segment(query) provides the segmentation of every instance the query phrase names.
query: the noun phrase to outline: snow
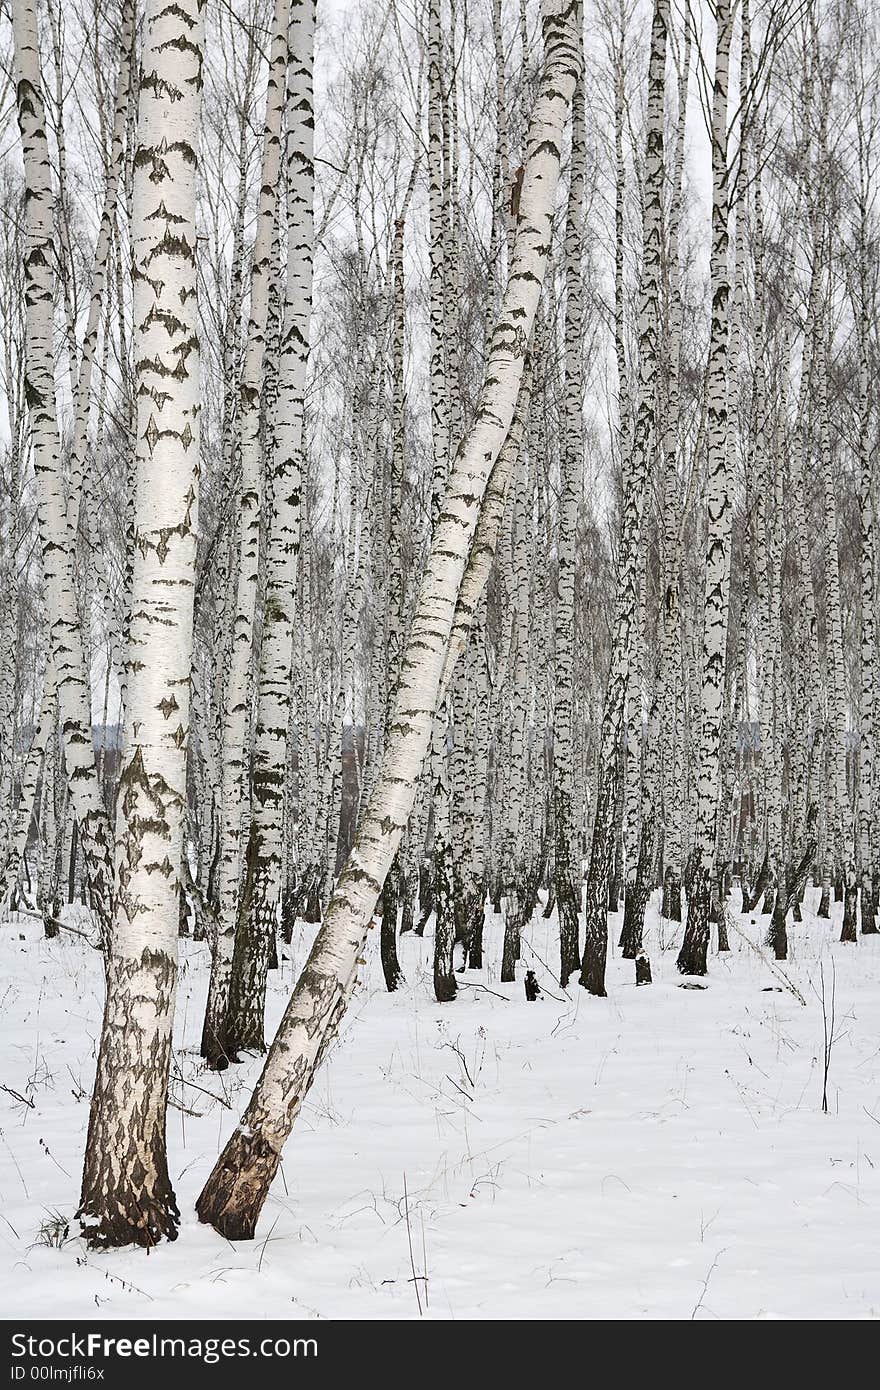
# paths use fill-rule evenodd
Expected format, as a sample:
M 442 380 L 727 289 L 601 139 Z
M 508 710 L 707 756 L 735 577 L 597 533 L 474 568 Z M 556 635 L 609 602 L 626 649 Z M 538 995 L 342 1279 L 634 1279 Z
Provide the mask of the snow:
M 73 1223 L 101 1012 L 101 958 L 74 934 L 46 941 L 35 918 L 22 916 L 0 928 L 0 1057 L 0 1243 L 5 1316 L 133 1318 L 773 1318 L 870 1318 L 880 1315 L 880 1039 L 880 937 L 838 945 L 840 904 L 831 924 L 806 911 L 804 924 L 790 927 L 791 961 L 783 968 L 807 1001 L 803 1006 L 739 936 L 727 957 L 712 956 L 705 990 L 681 989 L 668 922 L 661 948 L 655 898 L 646 935 L 655 984 L 636 989 L 633 964 L 611 952 L 608 999 L 593 1000 L 573 982 L 564 996 L 544 963 L 556 965 L 555 920 L 533 922 L 521 968 L 533 967 L 546 994 L 530 1005 L 521 987 L 498 984 L 502 920 L 487 913 L 488 969 L 467 975 L 455 1003 L 438 1007 L 431 993 L 430 942 L 406 935 L 399 945 L 407 985 L 394 997 L 383 991 L 376 930 L 371 933 L 367 968 L 336 1048 L 314 1084 L 252 1243 L 231 1244 L 195 1220 L 195 1199 L 259 1072 L 257 1057 L 218 1076 L 203 1069 L 197 1051 L 207 984 L 207 947 L 183 941 L 176 1035 L 174 1102 L 168 1123 L 170 1166 L 182 1214 L 179 1240 L 150 1251 L 88 1252 Z M 821 1110 L 823 1038 L 819 969 L 836 994 L 836 1036 L 830 1062 L 828 1115 Z M 270 1023 L 277 1021 L 308 943 L 304 934 L 270 983 Z M 747 935 L 759 943 L 766 921 L 743 920 Z M 71 1233 L 60 1245 L 47 1243 L 47 1223 L 61 1235 L 68 1221 Z

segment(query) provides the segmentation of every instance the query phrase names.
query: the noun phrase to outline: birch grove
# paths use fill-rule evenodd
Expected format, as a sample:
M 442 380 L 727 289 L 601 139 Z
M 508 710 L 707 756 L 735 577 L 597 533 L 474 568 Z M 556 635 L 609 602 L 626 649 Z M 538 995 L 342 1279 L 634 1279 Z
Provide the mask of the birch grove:
M 396 1023 L 418 998 L 445 1039 L 478 991 L 524 1006 L 541 996 L 602 1019 L 630 985 L 707 987 L 743 948 L 777 972 L 801 958 L 808 920 L 859 961 L 876 936 L 880 888 L 880 402 L 877 391 L 880 260 L 880 101 L 872 79 L 879 29 L 869 0 L 714 0 L 678 6 L 659 0 L 352 0 L 345 22 L 324 0 L 115 0 L 109 7 L 15 0 L 0 39 L 13 86 L 1 98 L 0 188 L 0 914 L 100 955 L 105 992 L 77 1218 L 90 1247 L 153 1246 L 181 1225 L 165 1130 L 187 1019 L 175 1004 L 179 968 L 198 974 L 198 1088 L 232 1085 L 219 1146 L 199 1171 L 198 1218 L 232 1241 L 252 1238 L 317 1074 L 362 1026 L 357 1001 L 379 989 Z M 664 996 L 657 987 L 637 994 L 650 1013 Z M 254 1054 L 263 1071 L 238 1092 Z

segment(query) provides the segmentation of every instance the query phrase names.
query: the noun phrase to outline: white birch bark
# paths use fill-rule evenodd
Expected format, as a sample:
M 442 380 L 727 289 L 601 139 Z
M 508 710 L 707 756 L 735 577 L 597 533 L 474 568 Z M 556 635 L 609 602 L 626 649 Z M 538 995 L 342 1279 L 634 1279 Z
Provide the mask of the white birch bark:
M 196 284 L 196 199 L 205 8 L 199 0 L 181 0 L 171 9 L 161 0 L 149 0 L 146 16 L 132 203 L 132 238 L 137 417 L 135 539 L 131 624 L 127 654 L 127 703 L 117 806 L 114 923 L 107 969 L 107 993 L 91 1111 L 79 1215 L 88 1240 L 95 1246 L 145 1245 L 176 1236 L 178 1212 L 167 1168 L 165 1118 L 176 979 L 182 846 L 186 801 L 186 773 L 199 465 L 200 379 Z
M 649 455 L 654 428 L 658 365 L 658 335 L 664 157 L 664 113 L 666 52 L 669 21 L 669 0 L 654 0 L 649 63 L 643 215 L 643 249 L 638 321 L 639 371 L 636 413 L 627 467 L 614 614 L 612 656 L 604 703 L 595 804 L 593 839 L 587 883 L 585 944 L 579 983 L 592 994 L 604 998 L 607 945 L 607 903 L 615 829 L 615 807 L 621 731 L 626 704 L 632 632 L 638 598 L 638 560 L 641 550 L 642 520 L 649 469 Z
M 53 334 L 55 275 L 53 200 L 45 112 L 41 84 L 36 15 L 33 0 L 22 0 L 13 13 L 18 113 L 27 185 L 25 271 L 26 327 L 25 393 L 30 413 L 39 528 L 51 653 L 63 732 L 65 761 L 76 810 L 87 871 L 90 901 L 105 938 L 109 932 L 112 864 L 109 827 L 98 780 L 92 740 L 89 684 L 76 599 L 72 535 L 67 516 L 61 473 L 61 445 L 56 409 Z
M 574 815 L 575 786 L 574 713 L 574 653 L 576 538 L 579 505 L 583 484 L 583 404 L 582 359 L 583 300 L 582 256 L 586 158 L 586 120 L 583 72 L 573 98 L 571 173 L 565 237 L 565 430 L 560 463 L 560 492 L 557 552 L 558 571 L 555 632 L 555 697 L 553 715 L 553 848 L 554 888 L 559 917 L 560 983 L 563 988 L 580 964 L 579 929 L 581 898 L 581 869 Z M 579 4 L 577 14 L 578 37 L 582 46 L 583 9 Z
M 218 877 L 218 928 L 212 951 L 212 964 L 202 1041 L 202 1054 L 211 1066 L 220 1070 L 236 1057 L 236 1038 L 226 1036 L 230 1025 L 229 1000 L 238 916 L 244 817 L 247 807 L 248 745 L 253 648 L 258 601 L 262 491 L 261 409 L 264 398 L 264 361 L 270 294 L 272 254 L 281 164 L 281 129 L 286 83 L 290 0 L 275 0 L 256 230 L 251 271 L 250 305 L 244 364 L 239 391 L 239 420 L 241 463 L 239 545 L 233 576 L 236 598 L 223 728 L 222 783 L 223 838 Z
M 553 207 L 558 183 L 561 141 L 580 64 L 573 26 L 574 0 L 543 0 L 545 54 L 541 82 L 527 137 L 527 152 L 511 270 L 491 344 L 484 383 L 474 420 L 458 449 L 441 507 L 401 669 L 394 714 L 378 779 L 305 968 L 294 991 L 250 1105 L 218 1161 L 198 1202 L 199 1215 L 233 1238 L 250 1238 L 287 1138 L 311 1081 L 347 1005 L 373 909 L 412 809 L 421 768 L 428 751 L 459 588 L 475 532 L 486 485 L 513 418 L 526 351 L 548 257 Z
M 686 931 L 676 963 L 681 974 L 706 974 L 712 870 L 715 854 L 720 786 L 720 757 L 725 694 L 725 673 L 729 608 L 732 516 L 732 464 L 728 436 L 728 382 L 730 273 L 728 263 L 727 118 L 729 61 L 733 20 L 729 0 L 718 0 L 715 9 L 717 31 L 711 129 L 713 202 L 710 271 L 712 307 L 707 386 L 707 468 L 706 501 L 708 521 L 705 572 L 699 743 L 697 759 L 697 810 L 696 839 L 688 871 L 688 907 Z
M 255 734 L 253 790 L 254 881 L 252 897 L 238 926 L 234 960 L 228 1046 L 262 1050 L 267 963 L 270 955 L 282 884 L 283 820 L 291 680 L 292 639 L 300 542 L 302 481 L 304 474 L 303 419 L 309 344 L 314 230 L 314 195 L 312 78 L 316 0 L 293 0 L 290 9 L 290 70 L 287 99 L 287 167 L 288 193 L 286 290 L 274 439 L 267 461 L 269 504 L 266 579 Z
M 833 468 L 828 393 L 826 327 L 820 319 L 817 359 L 820 454 L 824 516 L 823 537 L 825 580 L 829 734 L 828 747 L 831 769 L 828 811 L 834 875 L 844 878 L 846 898 L 840 941 L 856 941 L 856 911 L 855 850 L 854 827 L 848 788 L 846 744 L 846 704 L 837 505 Z
M 661 756 L 663 771 L 664 856 L 665 864 L 663 915 L 680 922 L 683 855 L 684 780 L 683 776 L 684 698 L 680 657 L 681 645 L 680 585 L 684 520 L 678 466 L 682 320 L 680 245 L 687 103 L 692 37 L 691 12 L 687 8 L 678 86 L 678 108 L 668 240 L 667 330 L 667 370 L 663 408 L 663 442 L 664 461 L 663 506 L 665 581 L 663 608 L 663 640 L 661 662 Z
M 873 488 L 874 469 L 870 444 L 870 406 L 868 352 L 869 330 L 867 295 L 863 288 L 859 329 L 859 412 L 861 429 L 859 433 L 860 577 L 861 637 L 859 655 L 860 679 L 858 791 L 858 812 L 861 930 L 863 934 L 875 934 L 877 930 L 874 884 L 878 870 L 880 835 L 874 813 L 875 760 L 877 756 L 875 733 L 880 702 L 878 690 L 877 640 L 874 582 L 876 540 Z

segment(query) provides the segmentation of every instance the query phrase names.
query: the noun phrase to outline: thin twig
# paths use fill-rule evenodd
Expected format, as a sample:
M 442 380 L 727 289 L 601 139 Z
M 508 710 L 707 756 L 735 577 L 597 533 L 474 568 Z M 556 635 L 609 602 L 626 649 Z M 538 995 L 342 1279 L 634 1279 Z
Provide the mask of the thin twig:
M 423 1315 L 419 1285 L 419 1277 L 416 1273 L 414 1258 L 408 1202 L 408 1196 L 405 1172 L 403 1176 L 405 1215 L 410 1261 L 412 1272 L 412 1280 L 416 1294 L 419 1316 Z
M 502 1000 L 505 1002 L 511 1002 L 508 996 L 504 996 L 497 992 L 490 989 L 486 986 L 478 982 L 459 981 L 459 986 L 464 987 L 481 989 Z

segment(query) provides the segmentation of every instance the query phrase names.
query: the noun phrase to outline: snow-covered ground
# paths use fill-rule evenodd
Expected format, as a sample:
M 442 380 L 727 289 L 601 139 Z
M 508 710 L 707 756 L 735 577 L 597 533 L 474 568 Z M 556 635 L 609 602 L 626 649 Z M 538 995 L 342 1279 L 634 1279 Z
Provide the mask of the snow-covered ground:
M 673 949 L 661 950 L 655 906 L 648 934 L 655 984 L 635 989 L 632 964 L 611 955 L 608 999 L 592 1000 L 573 982 L 565 998 L 542 961 L 556 967 L 555 922 L 535 921 L 523 958 L 553 995 L 529 1005 L 521 989 L 497 984 L 501 920 L 488 915 L 489 971 L 463 976 L 464 986 L 453 1005 L 437 1006 L 430 990 L 430 942 L 404 936 L 400 948 L 407 984 L 395 997 L 383 992 L 376 939 L 340 1041 L 311 1092 L 252 1243 L 233 1245 L 197 1223 L 192 1205 L 260 1067 L 257 1058 L 217 1076 L 202 1069 L 197 1049 L 207 980 L 206 947 L 183 942 L 173 1097 L 169 1118 L 170 1166 L 183 1216 L 179 1240 L 150 1252 L 90 1253 L 75 1234 L 75 1209 L 100 1017 L 100 958 L 73 934 L 46 942 L 35 919 L 23 917 L 0 928 L 0 1251 L 4 1316 L 132 1318 L 462 1318 L 864 1318 L 880 1313 L 880 937 L 840 947 L 838 919 L 791 927 L 792 958 L 785 970 L 807 1001 L 803 1006 L 744 941 L 734 936 L 729 957 L 713 956 L 706 990 L 681 989 Z M 829 1073 L 829 1114 L 822 1114 L 823 1029 L 820 966 L 828 1005 L 834 984 L 837 1019 Z M 278 1018 L 293 978 L 294 960 L 271 979 L 270 1023 Z M 742 928 L 757 942 L 767 921 Z

